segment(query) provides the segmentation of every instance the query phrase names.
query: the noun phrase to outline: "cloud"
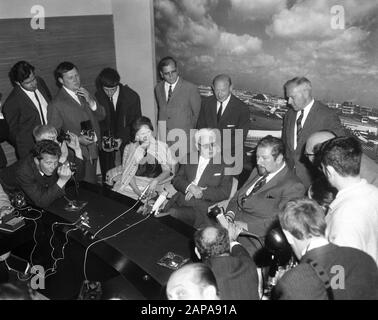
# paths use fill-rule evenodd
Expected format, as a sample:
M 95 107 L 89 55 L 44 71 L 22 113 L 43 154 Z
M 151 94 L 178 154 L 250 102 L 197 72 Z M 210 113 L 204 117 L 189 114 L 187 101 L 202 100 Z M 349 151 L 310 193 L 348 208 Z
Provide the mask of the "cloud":
M 182 7 L 183 11 L 190 17 L 195 20 L 201 20 L 208 12 L 211 7 L 216 5 L 218 2 L 218 0 L 181 0 L 181 1 L 177 3 Z
M 281 11 L 282 9 L 286 8 L 286 0 L 231 0 L 232 13 L 238 17 L 240 17 L 244 20 L 254 20 L 269 19 L 274 14 Z
M 246 34 L 240 36 L 226 32 L 221 32 L 219 42 L 217 47 L 221 53 L 224 53 L 237 56 L 260 51 L 262 47 L 262 41 L 258 38 L 250 36 Z

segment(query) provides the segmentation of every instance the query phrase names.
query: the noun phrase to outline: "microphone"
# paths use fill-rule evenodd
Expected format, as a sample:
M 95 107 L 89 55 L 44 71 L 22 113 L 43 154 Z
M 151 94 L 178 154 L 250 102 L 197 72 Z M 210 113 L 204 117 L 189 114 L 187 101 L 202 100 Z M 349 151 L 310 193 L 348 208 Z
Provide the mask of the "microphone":
M 151 210 L 151 214 L 154 214 L 156 216 L 158 215 L 158 211 L 161 205 L 163 204 L 167 197 L 168 193 L 167 191 L 163 191 L 159 196 L 158 198 L 153 205 L 152 209 Z
M 150 185 L 147 185 L 144 189 L 141 194 L 138 198 L 138 201 L 144 200 L 146 197 L 146 195 L 150 187 Z

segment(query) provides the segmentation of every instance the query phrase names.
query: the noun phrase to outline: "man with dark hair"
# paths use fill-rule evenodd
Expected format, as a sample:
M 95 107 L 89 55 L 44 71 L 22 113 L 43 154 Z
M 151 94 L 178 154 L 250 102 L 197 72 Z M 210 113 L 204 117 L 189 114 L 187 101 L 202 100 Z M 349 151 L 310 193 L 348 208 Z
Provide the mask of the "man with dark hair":
M 313 180 L 312 166 L 306 166 L 304 151 L 304 146 L 308 137 L 314 132 L 322 130 L 329 130 L 338 136 L 345 135 L 339 118 L 337 114 L 319 101 L 315 101 L 312 96 L 312 86 L 310 81 L 304 77 L 295 77 L 285 83 L 284 88 L 285 94 L 291 107 L 285 115 L 283 123 L 282 137 L 287 153 L 287 164 L 296 174 L 300 178 L 307 190 Z
M 202 263 L 190 263 L 192 264 L 187 264 L 172 273 L 167 283 L 166 290 L 167 296 L 169 300 L 219 300 L 218 287 L 214 274 L 208 266 Z
M 330 205 L 330 209 L 326 218 L 327 226 L 326 235 L 331 242 L 341 246 L 347 246 L 359 249 L 371 255 L 378 265 L 378 188 L 370 184 L 360 176 L 360 169 L 362 150 L 360 143 L 355 137 L 337 137 L 326 142 L 322 145 L 320 162 L 323 172 L 331 185 L 335 187 L 338 191 L 335 199 Z
M 226 211 L 226 217 L 232 222 L 236 220 L 235 222 L 244 229 L 256 235 L 263 240 L 267 232 L 272 226 L 277 219 L 277 215 L 284 207 L 289 200 L 295 199 L 303 196 L 305 191 L 304 186 L 298 178 L 287 166 L 285 160 L 285 152 L 282 140 L 271 136 L 266 136 L 259 141 L 256 150 L 257 167 L 252 172 L 246 183 L 240 188 L 232 199 L 231 199 Z M 252 256 L 260 246 L 251 238 L 240 237 L 240 241 Z
M 27 201 L 39 207 L 46 208 L 55 200 L 65 195 L 64 187 L 71 177 L 72 173 L 68 162 L 58 167 L 61 150 L 59 145 L 53 141 L 47 140 L 42 140 L 35 145 L 30 155 L 24 159 L 17 162 L 11 166 L 6 168 L 1 171 L 0 179 L 3 186 L 8 192 L 12 192 L 20 190 L 25 193 Z
M 215 95 L 203 99 L 200 113 L 197 124 L 197 128 L 217 128 L 220 132 L 222 139 L 221 145 L 223 154 L 235 156 L 243 159 L 244 155 L 243 149 L 244 143 L 250 127 L 250 113 L 247 105 L 231 93 L 233 88 L 230 76 L 226 74 L 218 74 L 213 80 L 212 88 Z M 242 131 L 241 141 L 235 141 L 235 129 L 241 129 Z M 241 147 L 241 154 L 235 154 L 235 145 Z M 225 140 L 226 135 L 226 130 L 230 130 L 230 135 L 231 141 Z M 241 172 L 237 172 L 235 175 L 239 174 Z
M 102 176 L 104 181 L 107 171 L 120 164 L 115 162 L 116 158 L 116 152 L 121 154 L 117 157 L 121 159 L 125 145 L 131 141 L 131 125 L 134 120 L 141 116 L 141 106 L 139 94 L 126 85 L 120 84 L 120 76 L 116 70 L 111 68 L 105 68 L 100 73 L 97 79 L 97 89 L 95 96 L 97 100 L 105 109 L 106 116 L 104 120 L 100 121 L 100 125 L 101 135 L 107 137 L 113 137 L 117 142 L 117 147 L 113 150 L 108 150 L 103 140 L 99 155 Z
M 97 141 L 102 138 L 98 121 L 105 117 L 105 110 L 86 89 L 82 87 L 79 73 L 77 68 L 72 62 L 62 62 L 57 67 L 54 73 L 57 83 L 62 87 L 49 105 L 48 112 L 48 122 L 56 128 L 59 133 L 61 129 L 65 132 L 70 131 L 78 136 L 84 159 L 85 167 L 85 175 L 84 180 L 92 183 L 96 183 L 96 173 L 98 153 Z M 93 130 L 95 134 L 93 137 L 86 134 L 82 134 L 82 129 L 89 130 Z
M 159 137 L 162 141 L 166 141 L 166 137 L 171 129 L 181 129 L 185 131 L 187 138 L 187 143 L 190 142 L 190 129 L 195 129 L 201 106 L 201 98 L 197 87 L 193 84 L 183 79 L 179 74 L 179 70 L 178 65 L 175 59 L 171 57 L 164 57 L 158 64 L 159 73 L 163 81 L 159 82 L 155 88 L 155 95 L 158 107 L 158 129 Z M 173 141 L 167 141 L 168 145 L 172 145 Z
M 235 231 L 229 233 L 227 229 L 218 226 L 216 227 L 208 227 L 196 231 L 194 235 L 195 249 L 196 256 L 210 267 L 214 274 L 219 288 L 220 298 L 223 300 L 258 300 L 258 278 L 256 266 L 253 260 L 245 249 L 235 240 L 239 234 Z
M 321 145 L 327 141 L 336 137 L 335 133 L 325 130 L 314 133 L 310 135 L 306 142 L 305 150 L 305 154 L 312 165 L 317 166 L 319 165 L 316 160 L 320 157 L 318 157 L 318 152 L 321 148 Z M 361 161 L 360 172 L 361 178 L 365 179 L 368 183 L 372 184 L 378 187 L 378 164 L 373 160 L 366 155 L 367 154 L 362 153 L 361 157 Z
M 284 233 L 299 261 L 299 265 L 286 272 L 278 282 L 273 292 L 273 298 L 287 300 L 321 300 L 327 299 L 344 300 L 359 300 L 363 299 L 372 300 L 378 300 L 378 269 L 373 259 L 367 254 L 354 248 L 342 247 L 329 243 L 325 236 L 326 224 L 323 211 L 313 200 L 305 199 L 299 199 L 288 203 L 284 211 L 279 214 L 279 220 Z
M 16 150 L 17 157 L 20 159 L 24 158 L 28 155 L 34 144 L 32 132 L 35 126 L 47 123 L 47 118 L 48 104 L 51 99 L 50 93 L 45 83 L 42 78 L 36 76 L 34 66 L 25 61 L 18 61 L 11 69 L 9 73 L 10 80 L 14 88 L 9 95 L 4 103 L 3 110 L 4 116 L 9 126 L 9 140 Z

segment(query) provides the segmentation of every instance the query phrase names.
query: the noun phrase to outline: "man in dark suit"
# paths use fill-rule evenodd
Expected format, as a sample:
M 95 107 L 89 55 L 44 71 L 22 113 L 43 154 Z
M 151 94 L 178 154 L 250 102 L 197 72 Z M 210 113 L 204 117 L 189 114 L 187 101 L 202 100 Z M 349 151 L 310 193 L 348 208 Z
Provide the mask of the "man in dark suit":
M 15 148 L 18 159 L 25 158 L 33 147 L 34 143 L 32 132 L 36 125 L 47 124 L 47 110 L 51 97 L 50 93 L 42 78 L 36 76 L 34 71 L 35 67 L 25 61 L 19 61 L 10 69 L 9 76 L 11 82 L 14 87 L 4 103 L 3 110 L 4 115 L 9 127 L 9 139 L 11 143 Z
M 213 89 L 214 95 L 203 99 L 200 113 L 197 124 L 197 128 L 217 128 L 220 132 L 222 144 L 222 152 L 228 164 L 232 159 L 227 160 L 227 157 L 234 157 L 234 161 L 243 160 L 244 156 L 243 146 L 250 127 L 250 113 L 248 107 L 240 100 L 232 94 L 232 84 L 231 79 L 228 75 L 220 74 L 213 79 Z M 235 161 L 235 171 L 234 175 L 239 175 L 243 167 L 243 161 L 238 166 Z M 240 135 L 236 134 L 236 129 L 241 129 Z M 228 130 L 231 140 L 226 136 Z
M 179 75 L 179 71 L 177 63 L 175 59 L 171 57 L 164 57 L 159 63 L 158 67 L 160 75 L 163 80 L 156 85 L 155 90 L 155 95 L 158 107 L 158 129 L 159 139 L 163 141 L 167 141 L 168 145 L 172 145 L 174 141 L 166 140 L 169 132 L 174 129 L 182 129 L 186 136 L 186 140 L 181 142 L 186 144 L 188 153 L 190 149 L 190 129 L 195 129 L 201 106 L 201 98 L 197 87 L 193 84 L 185 80 Z
M 349 247 L 342 247 L 329 243 L 325 236 L 326 224 L 323 211 L 313 200 L 302 199 L 289 202 L 284 212 L 279 213 L 279 220 L 284 233 L 299 261 L 298 265 L 284 274 L 272 292 L 275 299 L 290 300 L 324 300 L 328 299 L 343 300 L 378 300 L 378 269 L 373 259 L 367 254 L 357 249 Z
M 307 189 L 310 185 L 313 179 L 314 171 L 313 173 L 310 166 L 306 165 L 306 160 L 304 154 L 304 147 L 308 138 L 312 133 L 323 130 L 327 130 L 331 131 L 338 136 L 345 134 L 338 116 L 335 112 L 320 102 L 313 99 L 311 82 L 307 78 L 301 77 L 296 77 L 286 82 L 284 86 L 286 96 L 291 107 L 286 114 L 283 121 L 282 138 L 286 148 L 287 156 L 288 166 L 293 169 L 296 174 L 301 180 Z
M 258 300 L 258 278 L 256 266 L 253 260 L 248 253 L 236 240 L 238 232 L 229 232 L 220 226 L 214 227 L 213 226 L 198 230 L 194 233 L 195 250 L 196 256 L 211 268 L 215 276 L 218 286 L 221 300 Z
M 70 167 L 67 163 L 58 166 L 61 154 L 61 150 L 59 145 L 53 141 L 49 140 L 42 140 L 36 144 L 29 155 L 25 158 L 2 170 L 0 174 L 0 180 L 2 185 L 6 191 L 11 193 L 20 190 L 24 192 L 28 202 L 42 208 L 46 208 L 55 200 L 65 195 L 64 187 L 70 179 L 72 174 Z
M 303 196 L 305 191 L 304 186 L 292 171 L 287 167 L 284 156 L 285 155 L 284 146 L 282 140 L 271 136 L 266 136 L 259 141 L 257 146 L 256 153 L 257 167 L 252 172 L 246 183 L 239 189 L 235 195 L 230 201 L 226 211 L 226 217 L 232 222 L 234 222 L 245 230 L 254 234 L 263 240 L 269 230 L 276 222 L 278 213 L 283 209 L 289 200 L 295 199 Z M 239 237 L 240 241 L 252 256 L 259 248 L 251 237 Z
M 188 224 L 198 228 L 213 224 L 208 215 L 208 207 L 218 202 L 229 198 L 232 185 L 232 175 L 225 175 L 225 165 L 221 162 L 219 146 L 216 143 L 216 136 L 213 130 L 207 129 L 201 129 L 195 133 L 195 143 L 199 151 L 195 163 L 191 163 L 190 158 L 187 164 L 182 164 L 177 174 L 172 181 L 173 185 L 178 192 L 170 200 L 166 207 L 170 208 L 168 211 L 172 216 Z
M 85 175 L 84 180 L 91 183 L 97 183 L 96 174 L 98 151 L 97 141 L 101 139 L 101 134 L 98 121 L 104 119 L 105 115 L 105 110 L 86 89 L 81 86 L 80 76 L 77 67 L 70 62 L 62 62 L 57 67 L 54 73 L 56 80 L 61 86 L 61 88 L 50 104 L 48 110 L 48 123 L 53 126 L 60 132 L 60 130 L 72 132 L 78 136 L 84 159 L 85 167 Z M 81 134 L 83 129 L 89 129 L 94 131 L 94 135 Z
M 138 94 L 128 86 L 120 84 L 120 77 L 117 71 L 111 68 L 106 68 L 102 70 L 97 79 L 97 90 L 95 94 L 96 99 L 105 109 L 106 116 L 104 120 L 100 121 L 100 128 L 102 137 L 113 137 L 117 142 L 117 147 L 108 149 L 103 140 L 99 153 L 99 157 L 102 175 L 104 180 L 107 171 L 113 168 L 121 163 L 115 163 L 116 157 L 116 152 L 120 153 L 118 158 L 121 159 L 125 145 L 131 141 L 131 125 L 133 121 L 141 116 L 141 107 L 140 98 Z

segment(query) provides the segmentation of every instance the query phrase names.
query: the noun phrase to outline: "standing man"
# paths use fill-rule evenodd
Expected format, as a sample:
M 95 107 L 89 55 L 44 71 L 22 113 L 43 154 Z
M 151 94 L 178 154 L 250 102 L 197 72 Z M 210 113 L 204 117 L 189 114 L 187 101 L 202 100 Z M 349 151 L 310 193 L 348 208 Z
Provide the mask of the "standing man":
M 250 127 L 250 113 L 247 105 L 232 94 L 232 82 L 230 77 L 225 74 L 221 74 L 214 77 L 212 86 L 214 95 L 206 98 L 203 101 L 197 124 L 197 128 L 219 128 L 222 139 L 221 147 L 224 155 L 229 153 L 231 150 L 231 155 L 243 160 L 244 156 L 243 146 Z M 242 141 L 235 141 L 235 129 L 242 129 Z M 231 136 L 230 146 L 228 141 L 224 139 L 226 130 L 230 130 Z M 240 146 L 241 148 L 241 154 L 235 154 L 235 145 Z M 224 152 L 227 148 L 228 153 Z M 241 173 L 239 172 L 234 175 Z
M 85 167 L 85 176 L 83 180 L 92 183 L 96 183 L 96 173 L 98 153 L 97 140 L 102 138 L 98 121 L 104 119 L 105 115 L 105 110 L 86 89 L 81 86 L 80 76 L 77 68 L 72 62 L 62 62 L 57 67 L 54 73 L 56 80 L 62 87 L 49 106 L 48 113 L 48 120 L 49 124 L 55 127 L 59 133 L 61 129 L 64 131 L 70 131 L 78 136 L 84 159 Z M 84 125 L 95 131 L 95 137 L 91 137 L 81 134 Z
M 363 251 L 371 255 L 378 266 L 378 188 L 370 184 L 360 176 L 360 169 L 362 149 L 358 140 L 353 137 L 338 137 L 328 141 L 322 146 L 321 153 L 321 164 L 323 172 L 330 183 L 333 186 L 338 190 L 335 200 L 330 204 L 330 208 L 326 218 L 327 227 L 326 234 L 330 242 L 342 246 L 352 247 Z
M 250 232 L 256 235 L 263 240 L 269 230 L 276 222 L 278 213 L 283 209 L 288 201 L 294 199 L 302 197 L 305 190 L 303 185 L 298 178 L 287 166 L 285 160 L 285 152 L 283 142 L 279 139 L 271 136 L 267 136 L 258 141 L 256 154 L 257 166 L 252 172 L 246 183 L 241 187 L 230 201 L 226 211 L 226 216 L 232 222 L 234 222 L 245 230 Z M 250 238 L 239 237 L 240 241 L 252 256 L 260 246 Z
M 336 113 L 320 102 L 313 99 L 311 82 L 306 77 L 296 77 L 286 82 L 284 86 L 285 94 L 291 107 L 286 114 L 283 122 L 282 137 L 287 153 L 287 159 L 289 167 L 293 169 L 296 174 L 301 180 L 307 189 L 310 185 L 313 179 L 311 170 L 305 163 L 304 148 L 307 139 L 312 133 L 323 130 L 327 130 L 331 131 L 338 136 L 344 135 L 344 131 L 341 125 L 340 119 Z
M 190 129 L 195 129 L 201 106 L 201 98 L 198 90 L 196 86 L 180 77 L 177 63 L 175 59 L 171 57 L 165 57 L 159 62 L 158 67 L 160 75 L 163 80 L 156 85 L 155 90 L 155 95 L 158 106 L 158 127 L 159 137 L 162 141 L 166 141 L 166 135 L 173 129 L 181 129 L 185 131 L 188 150 L 190 150 Z M 167 141 L 168 145 L 172 145 L 174 141 Z M 164 130 L 164 123 L 166 127 Z
M 117 71 L 111 68 L 106 68 L 102 70 L 97 79 L 98 88 L 95 94 L 96 100 L 105 108 L 106 118 L 100 122 L 100 128 L 102 137 L 113 137 L 117 142 L 118 146 L 112 151 L 107 149 L 102 142 L 99 154 L 100 163 L 102 175 L 104 180 L 107 171 L 120 164 L 116 162 L 116 153 L 120 153 L 117 159 L 121 159 L 125 145 L 131 141 L 131 125 L 133 121 L 141 116 L 141 107 L 140 98 L 138 94 L 128 86 L 120 83 L 120 76 Z
M 10 80 L 14 88 L 9 95 L 6 100 L 3 107 L 3 114 L 9 126 L 9 140 L 15 148 L 18 159 L 25 158 L 33 147 L 34 143 L 32 132 L 36 125 L 47 124 L 47 106 L 51 99 L 50 93 L 45 83 L 42 78 L 36 76 L 34 66 L 25 61 L 18 61 L 11 69 L 9 73 Z

